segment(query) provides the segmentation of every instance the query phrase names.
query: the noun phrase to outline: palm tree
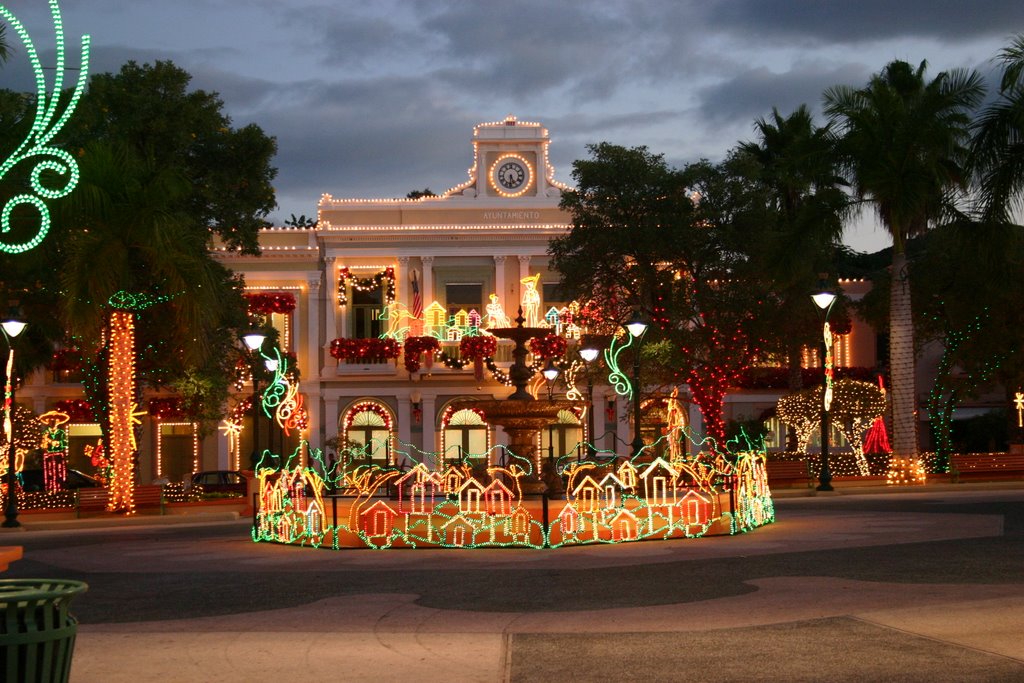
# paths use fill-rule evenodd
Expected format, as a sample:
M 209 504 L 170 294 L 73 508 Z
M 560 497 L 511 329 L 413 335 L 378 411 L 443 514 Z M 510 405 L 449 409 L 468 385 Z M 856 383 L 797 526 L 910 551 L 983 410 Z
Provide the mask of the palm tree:
M 1024 199 L 1024 34 L 1020 34 L 996 58 L 1004 66 L 997 99 L 985 108 L 978 118 L 973 149 L 978 170 L 983 217 L 988 221 L 999 223 L 1009 221 L 1013 209 L 1020 209 Z
M 6 25 L 0 25 L 0 64 L 5 63 L 10 58 L 11 49 L 8 43 L 6 35 Z
M 69 331 L 94 348 L 103 348 L 107 360 L 106 381 L 108 390 L 106 436 L 112 464 L 110 511 L 132 511 L 134 438 L 132 425 L 135 405 L 135 323 L 140 311 L 154 304 L 165 303 L 167 321 L 162 321 L 168 337 L 190 361 L 198 361 L 206 354 L 207 331 L 214 325 L 220 291 L 219 266 L 207 255 L 206 232 L 181 208 L 191 187 L 180 174 L 155 168 L 147 158 L 126 148 L 98 144 L 87 147 L 80 159 L 82 182 L 62 208 L 65 225 L 69 227 L 64 244 L 65 258 L 60 280 L 64 295 L 63 314 Z
M 975 71 L 957 70 L 942 72 L 930 81 L 925 81 L 926 61 L 915 69 L 904 61 L 893 61 L 860 89 L 839 85 L 824 92 L 825 111 L 841 132 L 840 149 L 847 174 L 859 199 L 872 204 L 880 222 L 892 238 L 892 284 L 890 298 L 890 371 L 893 402 L 894 456 L 914 458 L 917 454 L 916 405 L 914 343 L 906 253 L 906 242 L 957 211 L 957 202 L 968 184 L 966 165 L 972 113 L 984 94 L 981 78 Z
M 739 152 L 753 162 L 755 179 L 767 192 L 771 221 L 761 226 L 764 237 L 756 247 L 757 272 L 768 277 L 779 298 L 779 318 L 775 327 L 780 330 L 789 369 L 789 389 L 794 392 L 802 388 L 801 349 L 816 338 L 808 336 L 808 331 L 816 329 L 813 309 L 806 296 L 817 283 L 818 273 L 831 269 L 833 254 L 842 237 L 843 221 L 848 205 L 848 198 L 841 188 L 845 183 L 839 175 L 834 137 L 829 126 L 817 127 L 806 105 L 802 105 L 785 118 L 774 107 L 770 119 L 758 118 L 755 123 L 758 141 L 740 143 Z M 795 431 L 788 440 L 795 450 Z

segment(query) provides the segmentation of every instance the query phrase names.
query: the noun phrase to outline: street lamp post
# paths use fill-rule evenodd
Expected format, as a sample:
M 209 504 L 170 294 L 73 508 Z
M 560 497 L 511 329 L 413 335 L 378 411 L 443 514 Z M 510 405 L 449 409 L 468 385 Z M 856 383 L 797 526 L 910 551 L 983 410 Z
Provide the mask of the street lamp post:
M 264 358 L 263 364 L 270 376 L 275 378 L 279 363 L 276 358 Z M 274 419 L 270 419 L 268 423 L 268 448 L 275 449 L 274 438 Z M 278 429 L 279 442 L 277 446 L 279 461 L 283 463 L 283 433 Z
M 832 307 L 836 299 L 836 295 L 826 288 L 823 280 L 820 291 L 810 296 L 814 303 L 823 314 L 822 359 L 823 377 L 824 383 L 821 416 L 821 464 L 819 474 L 819 484 L 815 489 L 819 491 L 833 491 L 829 460 L 830 434 L 830 407 L 832 396 L 832 376 L 833 368 L 831 350 L 831 341 L 832 337 L 828 319 Z
M 21 527 L 18 517 L 16 463 L 16 451 L 12 416 L 14 408 L 14 339 L 20 335 L 28 324 L 18 319 L 15 315 L 11 315 L 0 324 L 8 346 L 9 351 L 6 369 L 6 383 L 5 390 L 3 426 L 8 448 L 7 469 L 6 479 L 7 485 L 7 496 L 4 514 L 5 519 L 0 526 L 7 528 Z
M 560 373 L 559 368 L 554 363 L 553 359 L 549 359 L 546 366 L 542 369 L 542 374 L 547 382 L 548 394 L 548 398 L 549 402 L 553 400 L 553 390 L 555 382 Z M 548 453 L 549 462 L 554 460 L 553 425 L 549 424 L 548 431 L 549 440 Z
M 593 460 L 596 452 L 594 444 L 594 413 L 593 390 L 593 380 L 591 372 L 591 365 L 599 356 L 601 349 L 592 338 L 584 341 L 579 351 L 579 355 L 583 360 L 586 366 L 587 384 L 587 433 L 588 437 L 587 450 L 587 460 Z
M 260 406 L 258 382 L 259 362 L 259 353 L 266 336 L 256 329 L 246 334 L 242 338 L 252 357 L 251 361 L 252 384 L 253 388 L 252 403 L 253 416 L 252 420 L 253 434 L 253 450 L 249 460 L 254 470 L 258 464 L 260 456 L 259 447 L 259 435 L 258 418 Z
M 648 327 L 647 323 L 643 321 L 638 311 L 633 320 L 625 324 L 626 329 L 637 344 L 634 354 L 633 373 L 633 425 L 634 433 L 631 445 L 631 458 L 635 458 L 640 453 L 644 446 L 641 434 L 640 372 L 640 347 L 641 339 Z

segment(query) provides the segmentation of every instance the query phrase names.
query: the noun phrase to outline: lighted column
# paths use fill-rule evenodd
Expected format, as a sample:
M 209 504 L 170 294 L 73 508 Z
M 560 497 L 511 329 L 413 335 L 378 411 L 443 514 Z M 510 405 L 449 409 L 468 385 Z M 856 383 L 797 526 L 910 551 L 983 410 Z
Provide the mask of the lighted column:
M 337 258 L 329 255 L 325 260 L 326 282 L 327 290 L 324 297 L 326 309 L 325 332 L 322 344 L 322 354 L 324 369 L 335 369 L 338 361 L 330 355 L 330 347 L 331 341 L 339 336 L 337 333 L 338 329 L 338 271 Z
M 396 281 L 396 293 L 397 301 L 404 306 L 411 306 L 409 265 L 410 257 L 406 256 L 400 256 L 396 258 L 398 265 L 395 272 Z
M 320 273 L 308 275 L 306 285 L 306 332 L 305 345 L 307 357 L 302 368 L 304 375 L 308 378 L 316 378 L 321 376 L 321 362 L 320 351 L 322 343 L 320 337 L 321 327 L 319 323 L 321 315 L 319 306 L 321 289 L 321 278 Z M 298 340 L 296 340 L 296 350 L 298 350 Z
M 592 443 L 597 449 L 602 450 L 608 447 L 603 437 L 609 428 L 606 420 L 607 390 L 605 386 L 598 385 L 594 389 L 594 394 L 592 410 L 593 422 L 593 434 L 590 438 Z
M 435 427 L 436 413 L 436 397 L 431 395 L 423 395 L 422 400 L 422 449 L 424 452 L 424 461 L 427 466 L 433 468 L 437 466 L 437 462 L 433 455 L 437 448 Z
M 396 465 L 403 466 L 410 464 L 404 454 L 408 452 L 411 441 L 412 413 L 412 402 L 408 395 L 404 396 L 399 395 L 397 399 L 398 410 L 397 415 L 397 435 L 398 441 L 394 445 L 393 459 Z
M 529 269 L 531 258 L 531 256 L 527 255 L 518 255 L 519 267 L 519 278 L 520 280 L 529 276 L 530 274 Z
M 433 266 L 434 256 L 421 256 L 422 270 L 422 276 L 421 293 L 424 307 L 430 305 L 435 299 L 433 280 L 433 274 L 432 270 Z
M 339 435 L 339 398 L 336 396 L 323 398 L 323 420 L 324 424 L 325 438 L 329 439 Z
M 494 292 L 499 296 L 499 301 L 507 312 L 509 310 L 515 310 L 510 308 L 512 302 L 509 300 L 509 292 L 506 291 L 506 274 L 505 270 L 506 256 L 493 256 L 495 267 L 495 281 Z

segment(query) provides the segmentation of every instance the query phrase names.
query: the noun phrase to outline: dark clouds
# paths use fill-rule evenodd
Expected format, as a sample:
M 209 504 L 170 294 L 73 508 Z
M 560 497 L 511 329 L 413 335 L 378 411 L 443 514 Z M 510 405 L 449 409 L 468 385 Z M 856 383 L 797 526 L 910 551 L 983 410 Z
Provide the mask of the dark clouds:
M 703 157 L 719 159 L 740 139 L 751 139 L 754 118 L 769 114 L 773 105 L 786 114 L 803 102 L 819 111 L 822 90 L 838 83 L 859 85 L 893 58 L 930 61 L 930 73 L 957 66 L 982 67 L 1013 31 L 1024 27 L 1024 4 L 1017 0 L 860 0 L 856 3 L 821 0 L 605 0 L 557 2 L 550 0 L 380 0 L 340 3 L 329 0 L 177 0 L 173 3 L 156 0 L 62 0 L 70 43 L 86 31 L 94 37 L 92 71 L 116 71 L 125 60 L 171 59 L 194 75 L 194 86 L 219 92 L 236 126 L 254 122 L 278 139 L 278 218 L 313 213 L 322 192 L 340 196 L 398 196 L 425 185 L 438 192 L 463 181 L 472 157 L 471 137 L 474 124 L 511 114 L 546 124 L 552 135 L 551 155 L 560 180 L 569 181 L 571 161 L 585 155 L 585 144 L 604 141 L 631 146 L 645 145 L 677 165 Z M 27 22 L 47 18 L 44 0 L 12 0 L 7 4 Z M 0 73 L 5 85 L 31 88 L 31 75 L 13 76 L 14 61 Z
M 848 64 L 831 68 L 809 63 L 800 63 L 784 73 L 777 73 L 765 67 L 754 68 L 737 73 L 731 78 L 701 89 L 700 112 L 705 119 L 712 122 L 730 122 L 741 121 L 752 122 L 756 118 L 765 116 L 774 106 L 785 115 L 796 109 L 800 104 L 807 104 L 812 112 L 820 112 L 821 95 L 826 88 L 838 84 L 858 86 L 865 84 L 873 70 L 861 64 Z
M 1005 36 L 1024 27 L 1024 3 L 1000 0 L 860 0 L 851 3 L 823 0 L 788 0 L 781 2 L 758 0 L 718 0 L 707 17 L 712 26 L 757 38 L 785 37 L 816 43 L 840 43 L 849 44 L 905 38 L 926 38 L 959 43 L 982 36 Z

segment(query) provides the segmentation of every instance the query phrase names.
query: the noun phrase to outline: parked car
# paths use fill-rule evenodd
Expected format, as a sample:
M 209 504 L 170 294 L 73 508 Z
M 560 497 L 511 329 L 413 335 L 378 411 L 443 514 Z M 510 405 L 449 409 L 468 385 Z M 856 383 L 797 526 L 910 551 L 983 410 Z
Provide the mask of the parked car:
M 200 486 L 204 493 L 225 493 L 245 497 L 247 493 L 247 481 L 245 477 L 240 471 L 229 470 L 201 471 L 192 475 L 191 484 Z
M 82 488 L 93 488 L 102 486 L 98 480 L 91 476 L 74 469 L 68 469 L 62 488 L 70 490 Z M 20 473 L 23 489 L 27 492 L 41 491 L 45 489 L 43 469 L 26 469 Z

